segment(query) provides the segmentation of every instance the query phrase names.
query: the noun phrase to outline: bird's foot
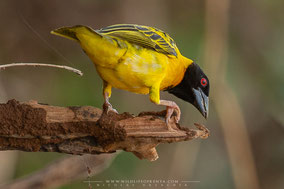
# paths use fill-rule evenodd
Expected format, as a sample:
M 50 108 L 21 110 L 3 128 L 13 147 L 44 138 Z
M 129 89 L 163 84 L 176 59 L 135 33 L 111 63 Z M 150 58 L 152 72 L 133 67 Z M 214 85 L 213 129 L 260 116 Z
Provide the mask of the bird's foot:
M 112 107 L 112 105 L 108 102 L 106 101 L 103 105 L 103 109 L 107 114 L 111 111 L 112 111 L 118 114 L 118 111 Z
M 112 106 L 109 101 L 109 97 L 110 97 L 107 91 L 106 93 L 105 91 L 104 95 L 104 99 L 105 101 L 103 105 L 103 111 L 107 113 L 108 115 L 109 111 L 112 111 L 118 114 L 118 111 L 116 109 L 112 108 Z
M 167 113 L 165 118 L 166 120 L 167 126 L 169 123 L 170 119 L 174 112 L 176 115 L 174 117 L 175 123 L 178 123 L 180 119 L 181 115 L 181 111 L 180 109 L 175 102 L 171 102 L 171 105 L 169 106 L 167 106 Z
M 168 123 L 166 123 L 168 131 L 172 132 L 175 131 L 176 131 L 176 130 L 172 128 L 172 126 Z
M 167 107 L 166 112 L 165 120 L 169 131 L 173 131 L 174 129 L 171 127 L 169 122 L 170 122 L 171 117 L 175 112 L 174 119 L 175 123 L 178 123 L 180 119 L 181 115 L 181 111 L 177 104 L 175 102 L 171 101 L 164 100 L 160 100 L 160 101 L 159 105 L 163 105 Z

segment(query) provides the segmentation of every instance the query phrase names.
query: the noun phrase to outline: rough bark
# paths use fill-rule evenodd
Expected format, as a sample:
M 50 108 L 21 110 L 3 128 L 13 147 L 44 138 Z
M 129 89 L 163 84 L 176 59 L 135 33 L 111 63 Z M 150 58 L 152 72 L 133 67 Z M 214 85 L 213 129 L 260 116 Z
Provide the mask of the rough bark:
M 170 124 L 174 131 L 168 130 L 163 118 L 165 112 L 146 112 L 142 113 L 137 116 L 130 115 L 129 113 L 117 114 L 111 111 L 107 112 L 90 106 L 76 107 L 63 107 L 51 106 L 44 104 L 40 104 L 35 101 L 20 103 L 15 100 L 11 100 L 4 104 L 0 104 L 0 150 L 18 150 L 32 152 L 36 152 L 40 151 L 47 152 L 56 152 L 80 155 L 89 154 L 111 153 L 121 149 L 133 153 L 141 159 L 146 159 L 153 161 L 157 159 L 158 155 L 155 148 L 158 144 L 185 141 L 197 138 L 207 138 L 210 132 L 203 126 L 199 124 L 194 125 L 199 129 L 195 130 L 182 127 L 171 120 Z

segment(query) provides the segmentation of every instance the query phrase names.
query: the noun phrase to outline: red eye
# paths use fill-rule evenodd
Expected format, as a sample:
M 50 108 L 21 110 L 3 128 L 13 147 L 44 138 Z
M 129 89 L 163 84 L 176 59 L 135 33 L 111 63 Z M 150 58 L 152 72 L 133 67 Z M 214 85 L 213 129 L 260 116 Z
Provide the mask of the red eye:
M 201 79 L 201 84 L 202 86 L 206 86 L 207 84 L 207 80 L 204 78 Z

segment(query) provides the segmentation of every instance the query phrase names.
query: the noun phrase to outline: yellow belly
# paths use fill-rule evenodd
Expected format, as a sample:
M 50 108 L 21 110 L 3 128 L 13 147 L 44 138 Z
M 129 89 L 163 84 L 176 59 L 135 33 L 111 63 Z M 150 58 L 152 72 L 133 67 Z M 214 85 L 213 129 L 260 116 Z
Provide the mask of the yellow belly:
M 96 66 L 97 71 L 103 80 L 110 84 L 112 87 L 120 89 L 125 90 L 136 93 L 143 94 L 148 94 L 149 92 L 149 87 L 146 86 L 142 84 L 141 80 L 132 75 L 124 75 L 117 71 L 112 69 L 106 68 L 100 66 Z
M 120 59 L 116 65 L 111 67 L 102 66 L 103 64 L 95 62 L 96 68 L 101 77 L 115 88 L 126 90 L 132 92 L 143 94 L 149 94 L 149 89 L 154 83 L 161 82 L 165 76 L 165 75 L 169 62 L 166 56 L 159 53 L 154 52 L 148 52 L 153 50 L 143 49 L 139 53 L 128 50 L 126 54 L 122 57 Z M 156 60 L 164 60 L 161 62 Z

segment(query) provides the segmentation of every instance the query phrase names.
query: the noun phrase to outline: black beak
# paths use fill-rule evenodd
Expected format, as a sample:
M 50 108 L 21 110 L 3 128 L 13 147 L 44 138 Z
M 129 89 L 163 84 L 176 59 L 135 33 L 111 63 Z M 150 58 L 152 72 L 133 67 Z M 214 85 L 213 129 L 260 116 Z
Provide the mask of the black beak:
M 205 118 L 206 119 L 208 118 L 209 110 L 209 99 L 199 87 L 197 88 L 199 89 L 193 89 L 193 91 L 195 98 L 194 105 L 200 112 Z

